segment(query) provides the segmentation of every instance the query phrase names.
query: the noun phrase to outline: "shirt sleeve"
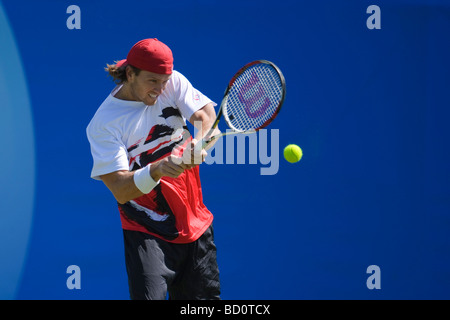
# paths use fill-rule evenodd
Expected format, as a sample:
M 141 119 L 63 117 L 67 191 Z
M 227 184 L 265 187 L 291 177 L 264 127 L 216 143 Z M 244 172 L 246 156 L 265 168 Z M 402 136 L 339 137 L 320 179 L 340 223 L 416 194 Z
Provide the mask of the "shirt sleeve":
M 91 123 L 87 128 L 87 136 L 90 143 L 91 152 L 93 159 L 93 166 L 90 177 L 96 180 L 101 180 L 99 176 L 109 173 L 121 170 L 129 170 L 127 151 L 125 146 L 115 134 L 104 129 L 97 127 Z
M 215 107 L 217 104 L 211 101 L 208 97 L 203 94 L 198 90 L 194 88 L 187 78 L 180 73 L 175 70 L 172 76 L 173 78 L 172 85 L 171 89 L 175 100 L 174 102 L 184 117 L 189 120 L 194 113 L 209 103 L 212 102 Z

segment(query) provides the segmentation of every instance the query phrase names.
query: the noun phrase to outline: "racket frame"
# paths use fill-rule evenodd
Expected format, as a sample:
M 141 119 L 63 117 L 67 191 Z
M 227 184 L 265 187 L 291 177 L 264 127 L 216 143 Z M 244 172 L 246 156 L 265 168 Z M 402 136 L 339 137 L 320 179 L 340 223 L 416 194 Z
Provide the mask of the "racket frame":
M 273 63 L 267 60 L 255 60 L 245 65 L 240 69 L 236 73 L 230 81 L 225 91 L 224 96 L 221 102 L 219 110 L 215 120 L 211 128 L 206 136 L 211 135 L 217 127 L 220 120 L 222 116 L 223 116 L 227 124 L 233 131 L 230 131 L 216 135 L 211 137 L 207 140 L 203 140 L 202 148 L 206 148 L 210 143 L 219 138 L 226 135 L 232 134 L 236 134 L 240 133 L 249 134 L 254 133 L 267 126 L 274 120 L 279 113 L 284 102 L 286 94 L 286 88 L 285 79 L 280 69 Z M 249 68 L 257 64 L 267 64 L 274 68 L 278 74 L 280 78 L 282 90 L 282 96 L 280 100 L 276 110 L 269 119 L 266 120 L 262 125 L 255 129 L 251 130 L 240 130 L 234 127 L 231 123 L 226 110 L 226 106 L 228 99 L 229 94 L 232 87 L 237 78 Z

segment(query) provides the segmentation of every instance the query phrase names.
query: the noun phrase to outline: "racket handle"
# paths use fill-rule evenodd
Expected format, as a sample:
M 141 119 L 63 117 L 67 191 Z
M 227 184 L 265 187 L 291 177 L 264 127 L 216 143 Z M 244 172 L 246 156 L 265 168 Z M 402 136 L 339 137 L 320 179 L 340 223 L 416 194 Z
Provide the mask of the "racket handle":
M 216 137 L 220 137 L 220 135 L 218 136 L 214 136 L 210 138 L 207 140 L 202 140 L 202 149 L 207 149 L 207 148 L 210 144 L 212 142 L 218 138 Z
M 202 149 L 208 150 L 207 149 L 207 147 L 214 141 L 223 136 L 239 134 L 252 134 L 258 132 L 255 130 L 250 130 L 246 131 L 240 132 L 233 131 L 223 132 L 214 136 L 213 136 L 206 140 L 202 140 Z

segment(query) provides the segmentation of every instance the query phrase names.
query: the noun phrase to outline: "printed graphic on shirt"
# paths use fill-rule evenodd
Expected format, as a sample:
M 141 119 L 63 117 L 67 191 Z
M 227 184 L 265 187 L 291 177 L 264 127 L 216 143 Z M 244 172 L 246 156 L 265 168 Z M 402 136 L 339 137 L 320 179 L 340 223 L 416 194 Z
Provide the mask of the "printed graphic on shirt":
M 130 159 L 130 167 L 132 171 L 139 169 L 149 164 L 168 156 L 173 153 L 180 156 L 191 138 L 189 131 L 178 109 L 171 107 L 165 107 L 159 116 L 162 120 L 149 129 L 147 136 L 141 137 L 127 149 Z M 167 195 L 164 195 L 162 190 L 163 180 L 148 194 L 138 198 L 125 204 L 119 204 L 119 211 L 128 219 L 135 222 L 144 227 L 151 233 L 156 234 L 169 241 L 176 239 L 179 233 L 176 227 L 176 218 L 167 201 Z
M 182 147 L 190 137 L 189 131 L 178 109 L 171 107 L 165 107 L 159 116 L 160 122 L 151 127 L 146 137 L 141 137 L 128 148 L 127 151 L 130 157 L 129 164 L 132 171 L 136 170 L 161 159 L 173 153 L 179 155 L 181 151 L 174 152 L 174 148 Z
M 120 213 L 125 215 L 129 219 L 145 227 L 149 232 L 160 236 L 167 240 L 172 240 L 176 239 L 178 235 L 178 231 L 175 226 L 176 222 L 175 216 L 163 195 L 161 189 L 161 184 L 159 184 L 147 195 L 141 197 L 139 201 L 130 201 L 124 204 L 119 204 L 119 209 Z M 154 209 L 149 209 L 149 207 Z

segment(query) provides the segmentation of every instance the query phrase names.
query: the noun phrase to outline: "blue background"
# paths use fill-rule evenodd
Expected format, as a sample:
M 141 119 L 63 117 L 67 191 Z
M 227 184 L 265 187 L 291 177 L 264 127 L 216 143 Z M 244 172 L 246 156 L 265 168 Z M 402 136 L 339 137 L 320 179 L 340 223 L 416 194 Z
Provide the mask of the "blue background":
M 283 70 L 287 84 L 287 98 L 280 114 L 271 127 L 280 131 L 280 166 L 277 175 L 260 176 L 261 165 L 202 165 L 201 172 L 205 203 L 213 213 L 223 299 L 450 299 L 450 160 L 448 119 L 450 115 L 450 3 L 446 1 L 405 0 L 275 1 L 250 0 L 120 1 L 16 1 L 4 0 L 0 2 L 6 15 L 2 25 L 9 24 L 17 50 L 18 68 L 0 68 L 0 79 L 14 85 L 0 95 L 0 109 L 17 110 L 29 101 L 32 121 L 22 129 L 27 114 L 17 115 L 8 123 L 22 132 L 32 131 L 32 141 L 20 149 L 2 148 L 3 159 L 14 159 L 14 165 L 3 165 L 1 178 L 3 194 L 19 180 L 25 185 L 6 198 L 0 217 L 1 226 L 18 224 L 13 228 L 3 228 L 1 242 L 0 299 L 129 299 L 120 222 L 114 198 L 102 183 L 89 178 L 92 162 L 85 129 L 95 111 L 114 86 L 102 68 L 108 63 L 124 58 L 132 45 L 143 38 L 156 37 L 170 46 L 174 53 L 176 69 L 186 75 L 193 85 L 218 103 L 231 76 L 245 63 L 258 59 L 272 60 Z M 290 143 L 300 144 L 305 154 L 301 162 L 291 165 L 281 158 L 282 147 Z M 81 30 L 68 30 L 66 8 L 73 3 L 81 8 Z M 366 8 L 374 3 L 381 8 L 381 30 L 368 30 Z M 77 264 L 81 270 L 81 289 L 68 290 L 66 268 Z M 366 268 L 377 264 L 381 270 L 381 289 L 368 290 Z M 6 94 L 24 98 L 22 73 L 30 100 L 6 99 Z M 1 52 L 10 47 L 5 30 L 1 30 Z M 17 135 L 1 138 L 20 146 L 25 138 Z M 22 203 L 32 202 L 31 209 L 24 213 Z

